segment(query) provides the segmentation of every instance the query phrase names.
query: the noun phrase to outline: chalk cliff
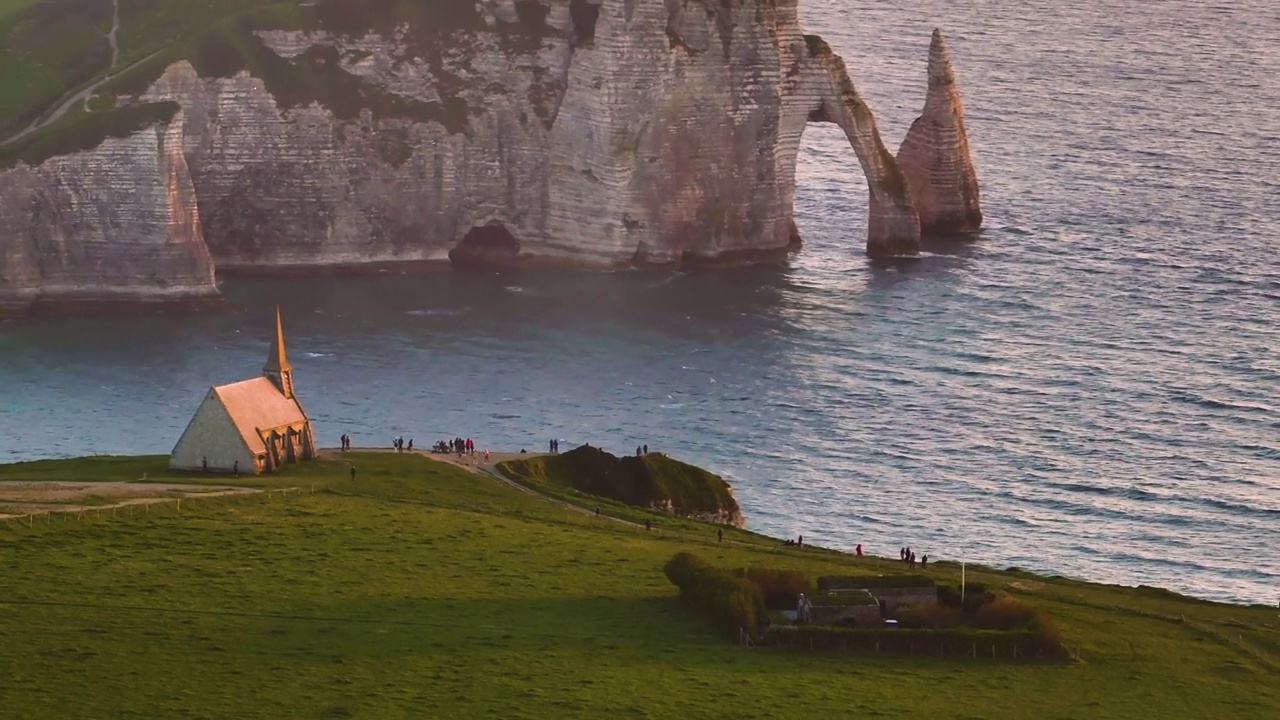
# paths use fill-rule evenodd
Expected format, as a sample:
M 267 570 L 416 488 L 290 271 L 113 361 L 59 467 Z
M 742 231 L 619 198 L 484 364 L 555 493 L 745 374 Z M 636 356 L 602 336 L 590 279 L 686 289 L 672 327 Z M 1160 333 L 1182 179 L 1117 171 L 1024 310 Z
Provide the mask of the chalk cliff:
M 67 304 L 124 301 L 205 301 L 216 295 L 213 261 L 204 242 L 194 189 L 182 149 L 183 114 L 179 111 L 168 122 L 151 126 L 123 138 L 107 138 L 94 150 L 53 158 L 33 168 L 24 165 L 0 174 L 0 315 L 38 308 L 45 303 Z
M 921 232 L 926 235 L 949 236 L 975 233 L 980 228 L 983 218 L 980 206 L 979 189 L 963 121 L 963 109 L 946 45 L 940 31 L 934 30 L 930 49 L 928 67 L 928 90 L 923 114 L 913 123 L 898 152 L 898 161 L 905 175 L 920 218 Z
M 795 167 L 802 132 L 808 122 L 837 122 L 849 140 L 871 188 L 867 251 L 872 257 L 916 254 L 920 232 L 913 182 L 881 140 L 871 111 L 860 98 L 842 62 L 820 38 L 801 34 L 795 0 L 322 0 L 293 17 L 258 13 L 213 29 L 179 61 L 118 80 L 118 106 L 175 102 L 183 109 L 171 122 L 33 166 L 0 171 L 0 295 L 14 302 L 38 294 L 215 292 L 208 258 L 221 270 L 264 270 L 449 259 L 458 265 L 556 265 L 608 268 L 747 262 L 783 257 L 800 242 L 792 217 Z M 153 148 L 150 167 L 140 159 L 143 147 Z

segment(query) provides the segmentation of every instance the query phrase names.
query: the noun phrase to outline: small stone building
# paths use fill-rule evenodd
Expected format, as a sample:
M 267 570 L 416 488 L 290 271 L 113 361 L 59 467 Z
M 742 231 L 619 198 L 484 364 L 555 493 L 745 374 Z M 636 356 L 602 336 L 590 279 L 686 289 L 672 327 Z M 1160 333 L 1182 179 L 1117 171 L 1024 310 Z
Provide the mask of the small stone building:
M 277 309 L 276 330 L 263 372 L 264 376 L 211 388 L 172 451 L 170 469 L 220 472 L 259 473 L 272 471 L 286 463 L 314 459 L 316 450 L 310 421 L 293 392 L 292 371 L 286 357 L 280 315 Z

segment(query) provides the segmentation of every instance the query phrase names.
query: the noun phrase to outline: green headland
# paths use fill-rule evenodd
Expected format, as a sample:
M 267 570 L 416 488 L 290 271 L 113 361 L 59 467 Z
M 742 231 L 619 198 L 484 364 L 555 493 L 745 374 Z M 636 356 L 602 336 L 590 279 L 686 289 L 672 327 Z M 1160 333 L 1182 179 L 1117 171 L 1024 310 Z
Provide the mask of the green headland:
M 826 716 L 986 718 L 1280 718 L 1280 618 L 1275 607 L 1214 604 L 1155 589 L 1108 586 L 969 565 L 967 577 L 1050 616 L 1070 658 L 1044 661 L 748 647 L 681 602 L 663 567 L 681 552 L 721 569 L 796 571 L 818 576 L 901 575 L 900 562 L 779 543 L 778 539 L 566 492 L 554 499 L 469 469 L 414 454 L 354 453 L 288 468 L 273 476 L 233 478 L 168 472 L 166 457 L 93 458 L 0 465 L 0 482 L 130 483 L 246 486 L 264 492 L 223 496 L 188 491 L 180 503 L 160 484 L 156 504 L 112 507 L 113 485 L 96 485 L 74 512 L 14 513 L 0 521 L 0 704 L 3 717 L 144 718 L 576 718 L 781 718 Z M 958 566 L 931 561 L 926 574 L 940 586 L 958 583 Z

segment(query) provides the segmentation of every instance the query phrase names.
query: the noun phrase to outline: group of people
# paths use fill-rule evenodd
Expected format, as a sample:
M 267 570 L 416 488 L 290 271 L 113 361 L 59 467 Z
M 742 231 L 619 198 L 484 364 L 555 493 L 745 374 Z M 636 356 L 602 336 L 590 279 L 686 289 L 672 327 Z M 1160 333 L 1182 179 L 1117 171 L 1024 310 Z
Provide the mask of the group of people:
M 911 569 L 915 569 L 917 560 L 915 552 L 909 547 L 904 547 L 900 549 L 900 560 Z M 927 554 L 920 558 L 921 569 L 927 569 L 928 558 Z
M 649 452 L 647 443 L 637 447 L 635 452 L 636 456 L 647 455 Z
M 558 453 L 559 449 L 559 439 L 550 439 L 548 445 L 549 453 Z
M 341 446 L 341 450 L 344 452 L 351 449 L 351 439 L 349 435 L 344 433 L 340 438 Z
M 442 440 L 437 442 L 433 448 L 433 452 L 455 454 L 460 457 L 465 456 L 472 456 L 476 454 L 476 449 L 475 444 L 471 438 L 465 438 L 458 437 L 451 440 Z M 485 450 L 486 460 L 488 456 L 488 450 Z
M 413 441 L 411 437 L 406 444 L 404 437 L 397 437 L 393 439 L 393 448 L 398 452 L 413 452 Z

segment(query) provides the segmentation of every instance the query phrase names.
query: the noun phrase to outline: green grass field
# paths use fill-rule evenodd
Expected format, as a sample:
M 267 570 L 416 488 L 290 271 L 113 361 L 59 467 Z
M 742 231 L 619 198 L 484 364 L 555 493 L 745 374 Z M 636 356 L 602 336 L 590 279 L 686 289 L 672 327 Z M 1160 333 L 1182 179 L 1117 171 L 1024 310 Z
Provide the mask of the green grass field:
M 639 718 L 784 718 L 823 715 L 974 718 L 1267 718 L 1280 716 L 1280 621 L 1274 608 L 1229 606 L 1192 600 L 1161 591 L 1110 587 L 1019 573 L 970 573 L 1050 612 L 1080 660 L 1053 664 L 777 651 L 739 647 L 680 606 L 661 566 L 677 551 L 690 550 L 725 566 L 796 567 L 818 574 L 899 571 L 897 562 L 785 547 L 760 536 L 733 530 L 717 545 L 713 527 L 690 523 L 659 533 L 580 513 L 475 474 L 413 455 L 353 454 L 358 476 L 352 483 L 345 463 L 319 461 L 267 478 L 239 478 L 242 483 L 301 492 L 189 501 L 99 520 L 51 517 L 0 522 L 0 713 L 5 717 L 180 718 L 596 717 Z M 165 458 L 92 458 L 0 466 L 0 480 L 206 480 L 164 471 Z M 929 572 L 951 582 L 956 569 L 942 562 Z

